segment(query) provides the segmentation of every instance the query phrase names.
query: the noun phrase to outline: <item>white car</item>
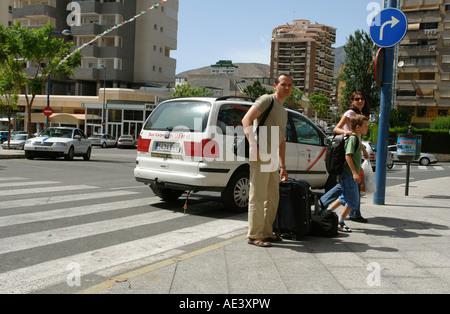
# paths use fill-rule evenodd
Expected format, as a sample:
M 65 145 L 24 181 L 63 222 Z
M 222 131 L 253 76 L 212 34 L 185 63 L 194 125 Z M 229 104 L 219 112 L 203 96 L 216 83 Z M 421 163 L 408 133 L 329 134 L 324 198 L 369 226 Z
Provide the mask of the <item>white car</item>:
M 134 174 L 137 181 L 149 185 L 155 194 L 168 201 L 177 199 L 186 191 L 212 191 L 221 192 L 224 204 L 229 209 L 237 211 L 247 210 L 249 187 L 249 166 L 244 157 L 238 158 L 233 154 L 234 132 L 239 132 L 235 128 L 241 125 L 242 119 L 253 103 L 249 101 L 240 101 L 228 99 L 233 97 L 216 98 L 186 98 L 170 100 L 160 104 L 146 121 L 139 138 L 136 166 Z M 326 188 L 328 178 L 324 158 L 328 141 L 324 133 L 307 118 L 296 111 L 287 110 L 289 119 L 286 130 L 286 164 L 290 178 L 303 179 L 309 182 L 312 188 Z
M 135 148 L 136 148 L 136 142 L 134 136 L 130 135 L 123 135 L 121 136 L 120 136 L 118 141 L 117 144 L 118 148 L 130 147 Z
M 428 153 L 422 153 L 421 151 L 420 156 L 417 160 L 413 160 L 412 162 L 419 162 L 420 165 L 426 166 L 430 164 L 437 163 L 438 161 L 437 157 L 435 155 Z M 394 161 L 398 162 L 400 161 L 398 157 L 397 156 L 397 145 L 392 145 L 388 146 L 388 151 L 392 152 L 392 156 Z
M 16 134 L 14 135 L 13 135 L 10 141 L 10 149 L 24 150 L 24 146 L 28 138 L 28 135 L 26 134 Z M 8 149 L 8 141 L 5 141 L 2 145 L 2 149 Z
M 362 143 L 364 146 L 369 156 L 369 159 L 371 163 L 373 169 L 375 169 L 376 164 L 377 152 L 377 144 L 372 142 L 364 141 Z M 394 164 L 392 156 L 392 152 L 387 151 L 387 167 L 388 169 L 392 169 L 394 165 Z
M 54 158 L 59 157 L 63 157 L 67 160 L 72 160 L 76 156 L 84 157 L 84 160 L 90 160 L 91 154 L 91 143 L 82 130 L 75 128 L 48 128 L 40 133 L 38 137 L 27 140 L 24 148 L 25 150 L 25 157 L 28 159 L 32 159 L 36 157 L 49 157 Z
M 110 135 L 108 134 L 95 134 L 93 135 L 92 135 L 88 138 L 91 142 L 92 146 L 101 146 L 102 148 L 111 147 L 116 147 L 117 145 L 117 140 Z

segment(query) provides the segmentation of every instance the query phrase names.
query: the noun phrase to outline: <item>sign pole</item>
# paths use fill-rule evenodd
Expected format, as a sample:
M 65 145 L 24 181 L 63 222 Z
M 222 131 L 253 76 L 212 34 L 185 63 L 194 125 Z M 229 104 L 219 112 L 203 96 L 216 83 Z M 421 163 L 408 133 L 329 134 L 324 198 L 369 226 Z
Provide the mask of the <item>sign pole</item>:
M 385 205 L 386 185 L 387 153 L 389 137 L 389 127 L 390 113 L 392 105 L 393 77 L 394 47 L 389 47 L 385 49 L 384 61 L 383 82 L 381 90 L 379 128 L 377 148 L 376 173 L 376 183 L 377 189 L 374 195 L 373 200 L 374 204 L 379 205 Z M 397 8 L 397 0 L 388 0 L 388 7 Z

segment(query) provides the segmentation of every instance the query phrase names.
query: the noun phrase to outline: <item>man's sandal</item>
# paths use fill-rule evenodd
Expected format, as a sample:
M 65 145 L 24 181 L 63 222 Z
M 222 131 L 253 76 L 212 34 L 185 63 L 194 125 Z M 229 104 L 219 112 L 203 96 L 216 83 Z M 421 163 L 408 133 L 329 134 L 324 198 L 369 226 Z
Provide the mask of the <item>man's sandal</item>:
M 274 235 L 271 237 L 265 238 L 264 241 L 271 242 L 271 243 L 276 242 L 281 242 L 283 241 L 282 237 L 276 234 L 272 234 Z
M 260 247 L 270 247 L 273 245 L 268 241 L 267 241 L 264 239 L 250 239 L 249 237 L 248 242 L 248 244 L 253 245 Z

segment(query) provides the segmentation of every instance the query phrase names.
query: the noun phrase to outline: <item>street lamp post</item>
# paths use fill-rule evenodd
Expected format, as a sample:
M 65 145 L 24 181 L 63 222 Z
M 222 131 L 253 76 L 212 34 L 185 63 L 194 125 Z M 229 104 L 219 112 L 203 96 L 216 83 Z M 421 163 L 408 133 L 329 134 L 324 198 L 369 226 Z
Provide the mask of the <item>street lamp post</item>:
M 51 85 L 51 81 L 50 74 L 47 79 L 47 108 L 51 107 L 50 106 L 50 97 Z M 66 36 L 71 36 L 72 34 L 73 33 L 69 30 L 67 29 L 60 32 L 52 32 L 52 35 L 58 35 L 58 34 Z M 46 122 L 46 126 L 48 129 L 50 121 L 50 117 L 48 116 L 47 115 Z
M 100 68 L 104 70 L 104 77 L 103 96 L 102 115 L 102 122 L 101 133 L 104 134 L 105 134 L 105 128 L 106 124 L 105 119 L 106 98 L 106 71 L 107 71 L 106 67 L 102 64 L 97 66 Z

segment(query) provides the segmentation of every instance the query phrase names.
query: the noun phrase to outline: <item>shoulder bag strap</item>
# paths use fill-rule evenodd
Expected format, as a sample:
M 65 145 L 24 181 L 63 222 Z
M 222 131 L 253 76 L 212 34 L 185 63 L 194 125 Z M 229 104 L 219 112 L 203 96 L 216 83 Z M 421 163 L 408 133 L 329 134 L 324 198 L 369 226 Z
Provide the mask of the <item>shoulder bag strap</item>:
M 274 100 L 273 98 L 270 106 L 266 111 L 260 123 L 257 128 L 256 133 L 257 136 L 259 133 L 260 126 L 263 126 L 272 110 L 272 109 L 274 105 Z

